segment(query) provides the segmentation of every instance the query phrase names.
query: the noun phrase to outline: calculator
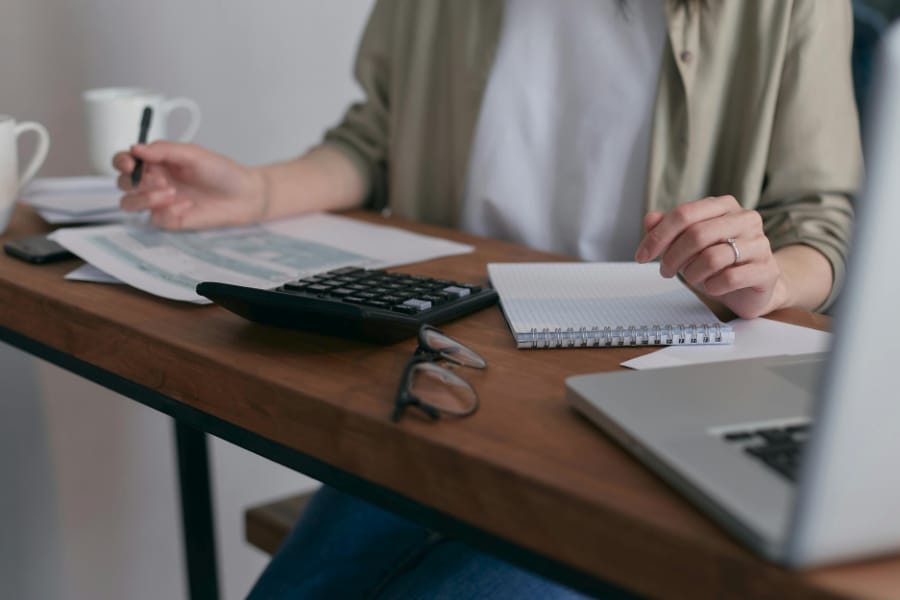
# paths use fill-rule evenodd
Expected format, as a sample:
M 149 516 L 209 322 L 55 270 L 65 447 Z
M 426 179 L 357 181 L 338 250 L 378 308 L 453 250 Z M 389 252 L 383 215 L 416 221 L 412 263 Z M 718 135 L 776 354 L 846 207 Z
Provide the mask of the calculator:
M 495 303 L 498 295 L 492 288 L 474 284 L 359 267 L 346 267 L 289 282 L 273 289 L 259 289 L 217 282 L 203 282 L 197 285 L 197 293 L 249 320 L 265 324 L 386 344 L 417 335 L 419 328 L 426 323 L 435 325 L 466 315 Z

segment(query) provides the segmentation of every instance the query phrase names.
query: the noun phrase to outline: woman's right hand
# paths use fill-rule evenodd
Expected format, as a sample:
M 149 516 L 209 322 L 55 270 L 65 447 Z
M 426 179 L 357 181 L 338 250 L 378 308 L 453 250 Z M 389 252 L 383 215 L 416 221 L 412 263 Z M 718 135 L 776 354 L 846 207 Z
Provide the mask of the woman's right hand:
M 246 167 L 226 157 L 199 146 L 165 141 L 157 141 L 149 144 L 132 146 L 129 152 L 116 153 L 112 165 L 121 173 L 117 184 L 125 193 L 121 201 L 121 209 L 128 211 L 149 210 L 152 224 L 168 229 L 198 229 L 222 226 L 244 225 L 261 220 L 264 216 L 267 200 L 266 180 L 261 170 Z M 135 156 L 144 162 L 142 179 L 136 188 L 131 187 L 131 174 L 135 166 Z

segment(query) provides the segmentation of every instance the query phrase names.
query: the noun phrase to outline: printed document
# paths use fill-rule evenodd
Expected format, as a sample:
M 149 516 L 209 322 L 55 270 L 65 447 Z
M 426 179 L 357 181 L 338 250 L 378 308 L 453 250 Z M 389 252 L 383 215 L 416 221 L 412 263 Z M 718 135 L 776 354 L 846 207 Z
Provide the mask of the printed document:
M 471 246 L 409 232 L 393 227 L 375 225 L 336 215 L 323 213 L 243 227 L 195 231 L 171 232 L 144 225 L 113 225 L 59 229 L 50 236 L 68 250 L 116 279 L 154 295 L 175 300 L 206 304 L 209 300 L 195 293 L 195 286 L 202 281 L 215 281 L 263 289 L 274 288 L 286 282 L 345 266 L 382 268 L 470 252 Z

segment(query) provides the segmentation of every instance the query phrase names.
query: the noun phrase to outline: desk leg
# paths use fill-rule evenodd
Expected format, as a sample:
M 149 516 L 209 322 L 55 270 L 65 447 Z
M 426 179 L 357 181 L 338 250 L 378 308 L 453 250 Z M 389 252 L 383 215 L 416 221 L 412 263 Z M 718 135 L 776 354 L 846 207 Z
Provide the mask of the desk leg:
M 216 600 L 218 596 L 218 587 L 213 516 L 206 434 L 202 431 L 176 421 L 175 428 L 185 554 L 190 600 Z

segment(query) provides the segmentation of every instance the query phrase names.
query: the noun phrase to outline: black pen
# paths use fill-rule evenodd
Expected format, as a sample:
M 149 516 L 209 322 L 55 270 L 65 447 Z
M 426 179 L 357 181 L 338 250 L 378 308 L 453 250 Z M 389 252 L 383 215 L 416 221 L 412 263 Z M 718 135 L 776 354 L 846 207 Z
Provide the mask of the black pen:
M 146 106 L 143 110 L 140 125 L 138 143 L 145 145 L 152 118 L 152 107 Z M 131 175 L 132 188 L 136 188 L 139 184 L 142 176 L 143 166 L 143 161 L 139 158 L 135 157 L 135 165 Z

